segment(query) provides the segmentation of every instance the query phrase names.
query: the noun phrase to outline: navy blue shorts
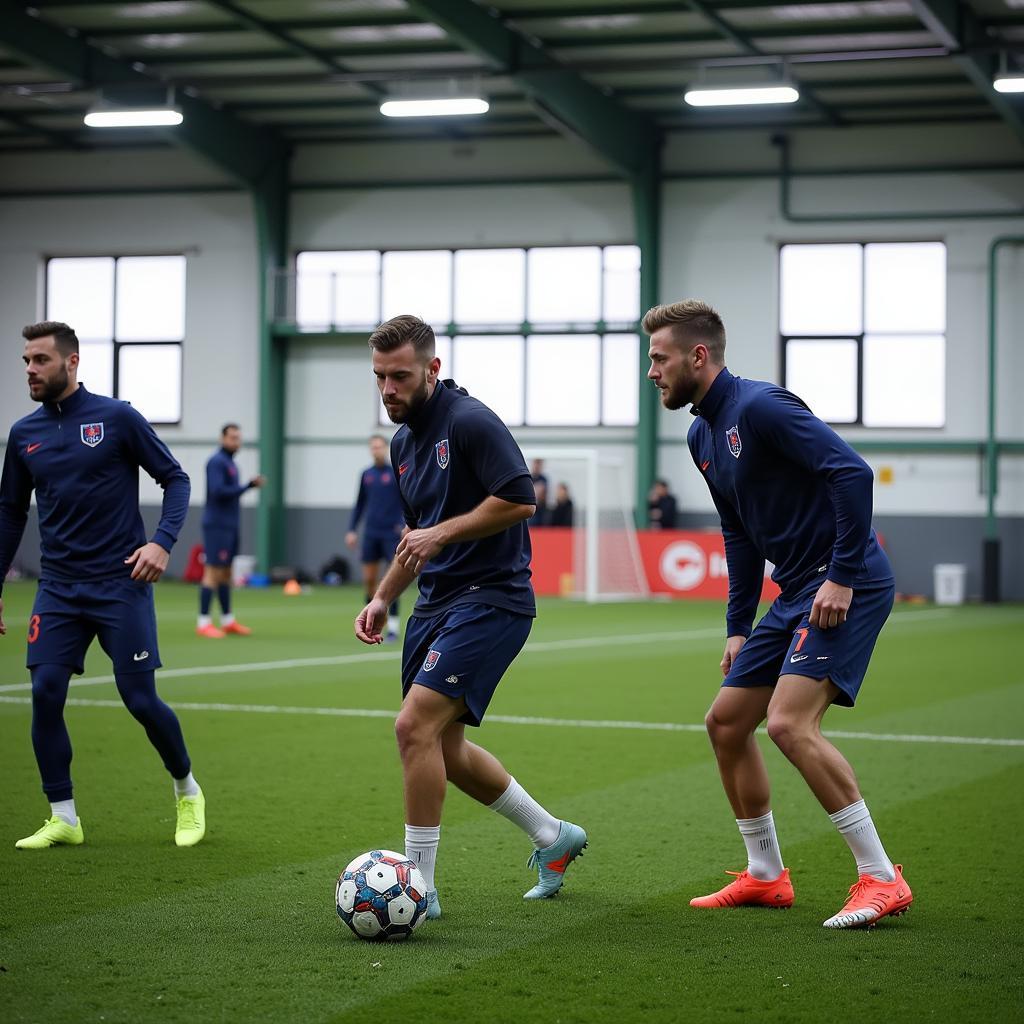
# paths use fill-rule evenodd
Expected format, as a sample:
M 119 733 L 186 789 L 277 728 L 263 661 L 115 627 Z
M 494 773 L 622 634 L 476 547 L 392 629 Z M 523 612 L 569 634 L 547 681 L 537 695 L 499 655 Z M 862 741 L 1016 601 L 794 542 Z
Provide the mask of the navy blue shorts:
M 822 630 L 809 626 L 808 620 L 813 600 L 823 581 L 815 579 L 792 599 L 777 598 L 741 649 L 722 685 L 741 687 L 774 686 L 781 675 L 793 674 L 818 679 L 828 678 L 841 690 L 833 703 L 853 707 L 878 636 L 893 606 L 895 587 L 892 581 L 865 585 L 855 589 L 847 620 L 836 628 Z
M 44 664 L 69 665 L 77 675 L 83 672 L 86 652 L 94 638 L 98 637 L 102 648 L 112 661 L 115 673 L 119 674 L 154 670 L 161 666 L 158 648 L 156 615 L 151 584 L 123 578 L 87 583 L 40 581 L 29 623 L 27 661 L 28 668 Z
M 389 562 L 393 561 L 400 538 L 397 533 L 392 532 L 388 534 L 372 535 L 364 534 L 361 550 L 361 562 L 366 564 L 370 563 L 375 564 L 381 561 Z
M 239 541 L 239 532 L 236 528 L 214 527 L 203 527 L 205 564 L 212 567 L 229 567 L 238 553 Z
M 468 710 L 459 721 L 472 726 L 479 726 L 500 680 L 526 642 L 533 623 L 532 617 L 484 604 L 469 603 L 454 606 L 436 616 L 428 617 L 413 615 L 407 621 L 404 641 L 402 675 L 403 698 L 415 682 L 454 699 L 464 698 Z

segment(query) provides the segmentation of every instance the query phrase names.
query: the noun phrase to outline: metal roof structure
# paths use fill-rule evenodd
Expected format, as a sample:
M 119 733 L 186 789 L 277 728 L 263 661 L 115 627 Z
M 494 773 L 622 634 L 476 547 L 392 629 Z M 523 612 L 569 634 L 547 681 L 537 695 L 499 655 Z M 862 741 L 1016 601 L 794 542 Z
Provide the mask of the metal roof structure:
M 634 173 L 632 154 L 654 145 L 663 133 L 715 128 L 1003 121 L 1024 138 L 1024 98 L 994 92 L 991 77 L 1002 66 L 1024 70 L 1024 0 L 556 0 L 358 0 L 34 0 L 33 5 L 0 0 L 0 152 L 169 145 L 169 130 L 139 129 L 99 132 L 84 127 L 83 114 L 102 100 L 147 102 L 169 96 L 201 118 L 204 147 L 219 137 L 226 148 L 242 150 L 239 171 L 252 171 L 243 153 L 271 138 L 276 146 L 393 140 L 538 136 L 558 132 L 582 135 L 622 174 Z M 686 86 L 772 80 L 784 76 L 798 84 L 802 99 L 788 108 L 696 109 L 681 100 Z M 492 106 L 484 117 L 397 122 L 378 113 L 381 98 L 434 96 L 467 90 L 482 92 Z

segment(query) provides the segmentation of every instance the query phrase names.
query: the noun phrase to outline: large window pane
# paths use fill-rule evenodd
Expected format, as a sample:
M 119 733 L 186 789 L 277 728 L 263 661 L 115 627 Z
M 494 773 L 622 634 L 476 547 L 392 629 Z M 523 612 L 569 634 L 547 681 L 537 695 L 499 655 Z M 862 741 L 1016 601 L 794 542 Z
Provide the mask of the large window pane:
M 909 427 L 942 427 L 945 421 L 945 338 L 940 335 L 866 335 L 864 341 L 864 396 L 863 421 L 866 426 Z
M 47 286 L 46 319 L 68 323 L 76 332 L 80 340 L 110 340 L 113 336 L 113 300 L 114 260 L 109 257 L 55 258 L 47 262 Z
M 603 319 L 609 323 L 634 322 L 640 318 L 640 249 L 636 246 L 609 246 L 604 249 L 603 308 Z
M 603 337 L 602 384 L 602 424 L 610 426 L 633 426 L 638 420 L 639 386 L 639 340 L 636 334 L 613 334 Z
M 175 423 L 181 420 L 181 385 L 182 351 L 181 345 L 123 345 L 118 350 L 118 375 L 119 397 L 129 402 L 152 423 Z
M 854 335 L 862 332 L 862 248 L 859 244 L 815 245 L 783 245 L 781 252 L 781 332 L 785 335 Z
M 383 257 L 383 300 L 382 319 L 386 320 L 401 314 L 412 314 L 433 325 L 447 325 L 452 319 L 452 253 L 446 250 L 434 251 L 386 252 Z
M 857 420 L 857 395 L 858 363 L 856 342 L 848 339 L 814 339 L 810 340 L 790 340 L 786 346 L 786 388 L 802 399 L 817 417 L 833 423 L 851 423 Z
M 537 248 L 528 251 L 528 320 L 533 323 L 570 324 L 594 324 L 601 318 L 601 249 L 597 247 L 573 247 L 569 248 Z
M 498 249 L 494 250 L 460 250 L 455 253 L 455 322 L 466 325 L 519 325 L 525 318 L 525 275 L 526 255 L 523 249 Z
M 524 417 L 524 338 L 493 336 L 486 337 L 459 336 L 454 339 L 453 354 L 455 380 L 473 396 L 488 406 L 508 425 L 521 425 Z
M 944 333 L 946 324 L 945 292 L 946 250 L 943 243 L 873 243 L 865 246 L 865 333 L 927 332 Z
M 597 425 L 599 421 L 599 402 L 601 391 L 599 375 L 599 338 L 595 335 L 549 335 L 528 337 L 527 345 L 526 423 L 541 425 Z
M 335 326 L 351 329 L 373 329 L 380 321 L 380 252 L 374 251 L 304 252 L 297 256 L 296 322 L 301 329 L 322 330 Z
M 80 339 L 80 364 L 78 378 L 92 393 L 113 397 L 114 344 L 110 341 L 93 341 Z
M 181 256 L 157 256 L 153 257 L 125 257 L 117 260 L 115 336 L 120 341 L 155 341 L 183 339 L 185 331 L 185 258 Z

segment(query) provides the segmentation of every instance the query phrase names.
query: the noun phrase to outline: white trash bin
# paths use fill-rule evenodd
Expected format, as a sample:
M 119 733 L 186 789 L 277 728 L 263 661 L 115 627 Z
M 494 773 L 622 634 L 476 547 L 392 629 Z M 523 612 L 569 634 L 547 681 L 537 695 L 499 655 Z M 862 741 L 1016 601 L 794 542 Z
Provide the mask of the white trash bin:
M 234 557 L 232 564 L 232 580 L 235 586 L 243 586 L 247 584 L 249 579 L 254 573 L 256 565 L 256 560 L 254 555 L 241 554 Z
M 961 605 L 965 602 L 967 566 L 960 564 L 944 563 L 934 565 L 934 587 L 935 603 L 939 605 Z

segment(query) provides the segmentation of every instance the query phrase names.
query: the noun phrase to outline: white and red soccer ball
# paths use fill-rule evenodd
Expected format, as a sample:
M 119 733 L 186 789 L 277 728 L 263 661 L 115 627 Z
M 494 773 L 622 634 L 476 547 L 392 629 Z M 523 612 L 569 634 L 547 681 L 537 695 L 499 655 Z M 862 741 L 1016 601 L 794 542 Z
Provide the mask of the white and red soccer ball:
M 370 941 L 403 940 L 411 936 L 426 917 L 427 901 L 425 881 L 415 864 L 402 854 L 386 850 L 373 850 L 358 856 L 348 864 L 339 877 L 336 886 L 336 907 L 338 915 L 358 937 Z

